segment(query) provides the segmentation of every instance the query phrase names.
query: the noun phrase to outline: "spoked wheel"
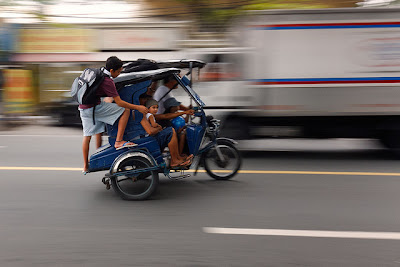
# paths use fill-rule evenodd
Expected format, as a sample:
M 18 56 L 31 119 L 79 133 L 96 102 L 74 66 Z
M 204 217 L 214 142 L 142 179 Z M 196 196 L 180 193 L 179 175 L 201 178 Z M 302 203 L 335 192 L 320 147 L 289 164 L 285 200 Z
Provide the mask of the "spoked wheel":
M 149 171 L 147 172 L 143 172 L 136 175 L 127 175 L 115 176 L 111 178 L 112 185 L 114 190 L 120 195 L 122 199 L 127 200 L 143 200 L 149 198 L 156 189 L 158 185 L 159 181 L 158 171 Z M 119 164 L 117 172 L 122 172 L 132 170 L 144 169 L 152 167 L 152 165 L 146 158 L 140 157 L 132 157 L 124 160 Z
M 240 168 L 241 164 L 241 157 L 239 152 L 234 145 L 229 142 L 222 140 L 217 141 L 217 146 L 220 152 L 219 156 L 217 150 L 215 147 L 207 152 L 204 158 L 204 166 L 207 173 L 212 177 L 217 180 L 227 180 L 233 177 L 237 173 Z

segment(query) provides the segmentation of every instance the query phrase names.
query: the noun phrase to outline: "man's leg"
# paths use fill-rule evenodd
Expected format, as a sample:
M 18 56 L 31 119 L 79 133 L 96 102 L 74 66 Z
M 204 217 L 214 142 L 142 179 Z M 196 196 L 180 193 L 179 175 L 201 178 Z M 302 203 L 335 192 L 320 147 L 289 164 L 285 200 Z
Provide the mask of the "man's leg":
M 123 140 L 123 136 L 125 131 L 126 126 L 128 122 L 130 114 L 130 109 L 125 109 L 125 110 L 121 116 L 118 123 L 118 130 L 116 139 L 115 148 L 121 147 L 126 141 Z M 128 145 L 133 145 L 133 143 L 128 143 Z
M 91 137 L 92 136 L 84 136 L 83 139 L 82 148 L 84 163 L 83 171 L 86 172 L 89 170 L 88 158 L 89 152 L 89 148 Z
M 179 155 L 182 155 L 183 151 L 186 141 L 186 133 L 187 132 L 183 131 L 180 133 L 179 142 Z
M 182 163 L 182 160 L 179 155 L 178 145 L 178 141 L 176 133 L 174 129 L 173 130 L 173 134 L 171 140 L 168 144 L 169 152 L 170 150 L 171 160 L 171 164 L 169 165 L 177 165 Z
M 96 133 L 96 148 L 97 150 L 100 146 L 101 148 L 102 142 L 102 133 L 98 133 L 97 135 Z
M 171 161 L 170 165 L 172 166 L 176 166 L 185 163 L 183 158 L 180 156 L 179 151 L 178 140 L 177 135 L 174 129 L 171 130 L 173 130 L 173 134 L 171 140 L 168 144 L 168 146 L 170 153 L 171 157 Z M 190 161 L 186 161 L 189 163 L 190 163 Z

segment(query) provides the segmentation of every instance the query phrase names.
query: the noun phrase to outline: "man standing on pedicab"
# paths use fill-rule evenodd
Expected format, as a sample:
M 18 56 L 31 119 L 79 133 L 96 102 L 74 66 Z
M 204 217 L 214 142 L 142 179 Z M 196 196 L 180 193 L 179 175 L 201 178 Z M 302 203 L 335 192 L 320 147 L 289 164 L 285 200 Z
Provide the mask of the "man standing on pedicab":
M 112 125 L 119 119 L 118 126 L 118 131 L 116 141 L 114 146 L 117 150 L 122 148 L 136 146 L 134 143 L 122 140 L 124 133 L 130 114 L 131 109 L 137 110 L 144 114 L 148 112 L 147 108 L 141 105 L 136 105 L 126 102 L 121 99 L 111 78 L 116 78 L 122 71 L 123 62 L 119 58 L 112 56 L 107 59 L 105 68 L 103 71 L 106 75 L 102 83 L 96 91 L 96 104 L 83 105 L 79 105 L 80 116 L 82 121 L 83 131 L 84 139 L 83 137 L 82 149 L 84 162 L 83 173 L 86 174 L 89 169 L 88 158 L 90 141 L 92 136 L 103 132 L 106 123 Z M 115 103 L 100 101 L 103 96 L 112 97 Z

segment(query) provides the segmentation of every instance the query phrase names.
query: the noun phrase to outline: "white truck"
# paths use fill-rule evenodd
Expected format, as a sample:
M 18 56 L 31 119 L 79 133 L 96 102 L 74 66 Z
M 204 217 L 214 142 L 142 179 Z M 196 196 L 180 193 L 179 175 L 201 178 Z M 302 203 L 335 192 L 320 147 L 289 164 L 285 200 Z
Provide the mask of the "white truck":
M 232 53 L 236 57 L 241 56 L 241 60 L 235 62 L 241 77 L 242 82 L 235 82 L 222 86 L 223 82 L 205 82 L 195 86 L 206 104 L 223 119 L 224 135 L 240 139 L 263 137 L 360 138 L 378 138 L 388 147 L 396 152 L 400 152 L 400 8 L 350 8 L 346 9 L 253 11 L 246 17 L 238 34 L 242 49 L 240 53 Z M 230 54 L 225 52 L 220 54 L 226 56 Z

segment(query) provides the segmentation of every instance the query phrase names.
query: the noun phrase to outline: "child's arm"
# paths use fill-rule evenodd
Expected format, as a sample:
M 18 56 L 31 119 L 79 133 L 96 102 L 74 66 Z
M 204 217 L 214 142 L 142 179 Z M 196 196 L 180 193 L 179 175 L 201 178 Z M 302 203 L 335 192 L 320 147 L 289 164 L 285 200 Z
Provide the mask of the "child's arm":
M 157 128 L 159 126 L 158 122 L 157 124 L 153 115 L 150 115 L 148 119 L 150 123 L 150 124 L 153 128 Z
M 162 130 L 161 125 L 160 127 L 156 127 L 156 128 L 151 126 L 149 122 L 144 115 L 142 121 L 141 119 L 141 124 L 145 131 L 150 135 L 154 135 L 158 133 Z

